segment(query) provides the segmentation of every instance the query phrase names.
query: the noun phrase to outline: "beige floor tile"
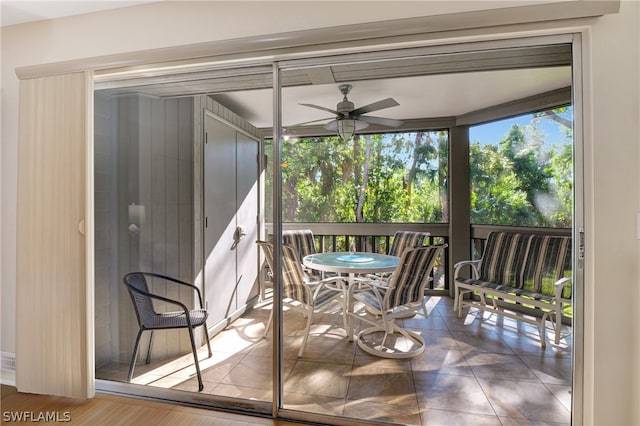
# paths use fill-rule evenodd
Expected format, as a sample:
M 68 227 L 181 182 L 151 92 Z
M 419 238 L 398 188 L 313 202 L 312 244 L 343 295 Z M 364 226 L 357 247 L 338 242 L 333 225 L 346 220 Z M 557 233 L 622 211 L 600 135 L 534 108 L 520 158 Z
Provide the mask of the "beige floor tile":
M 476 426 L 501 426 L 502 424 L 496 415 L 472 414 L 463 412 L 428 409 L 421 412 L 420 416 L 422 425 L 437 426 L 467 426 L 471 425 Z
M 441 315 L 436 312 L 434 312 L 426 319 L 420 315 L 413 318 L 402 320 L 403 327 L 412 330 L 448 330 L 447 324 L 445 320 Z
M 286 409 L 337 416 L 341 416 L 343 413 L 345 405 L 345 398 L 338 398 L 292 392 L 284 392 L 283 396 L 284 406 Z
M 312 333 L 307 342 L 303 355 L 301 359 L 308 361 L 326 362 L 345 365 L 352 367 L 355 355 L 356 345 L 354 341 L 349 341 L 343 333 L 335 329 L 330 333 Z M 302 339 L 299 340 L 301 345 Z
M 228 374 L 219 382 L 225 384 L 233 384 L 242 386 L 249 385 L 252 387 L 263 389 L 272 389 L 272 365 L 271 358 L 247 355 L 231 369 Z
M 417 392 L 419 406 L 424 409 L 436 409 L 469 413 L 495 415 L 494 411 L 482 388 L 474 377 L 450 375 L 444 374 L 423 373 L 413 372 L 414 380 Z
M 284 392 L 292 392 L 310 395 L 314 395 L 337 398 L 345 398 L 347 394 L 351 372 L 351 365 L 325 363 L 303 360 L 298 360 L 292 371 L 285 380 L 284 387 Z
M 427 347 L 424 353 L 419 357 L 411 359 L 411 367 L 413 372 L 424 372 L 446 374 L 469 376 L 473 376 L 473 373 L 466 360 L 461 350 L 453 349 L 442 349 Z
M 539 382 L 538 378 L 528 366 L 516 354 L 506 354 L 479 352 L 465 354 L 465 358 L 472 371 L 477 378 L 530 381 Z
M 561 423 L 540 421 L 518 418 L 500 417 L 500 420 L 504 426 L 569 426 L 571 423 Z
M 355 401 L 348 400 L 345 405 L 344 410 L 344 416 L 354 418 L 374 421 L 398 423 L 408 425 L 421 425 L 420 416 L 417 406 L 413 407 L 409 407 L 405 405 L 392 405 L 378 402 L 364 401 L 359 400 Z
M 563 385 L 545 384 L 546 387 L 554 394 L 567 410 L 571 411 L 572 399 L 572 387 L 569 385 Z
M 447 330 L 427 330 L 421 333 L 421 335 L 425 341 L 426 348 L 431 349 L 444 350 L 455 349 L 459 349 L 456 340 L 451 332 Z
M 570 413 L 548 388 L 544 384 L 540 383 L 511 380 L 498 380 L 478 379 L 482 387 L 495 410 L 496 414 L 501 417 L 520 418 L 545 422 L 566 423 L 570 422 Z
M 359 367 L 352 370 L 347 397 L 348 400 L 376 402 L 394 405 L 399 405 L 411 407 L 417 407 L 417 402 L 414 382 L 412 373 L 407 371 L 394 369 L 370 367 Z
M 572 365 L 571 358 L 543 356 L 521 356 L 520 357 L 523 361 L 530 368 L 540 381 L 546 384 L 570 385 L 572 381 Z
M 356 350 L 354 362 L 354 369 L 362 367 L 384 368 L 405 371 L 412 371 L 412 359 L 402 359 L 384 358 L 372 355 L 357 348 Z
M 507 344 L 493 331 L 481 330 L 479 331 L 452 331 L 450 332 L 458 347 L 462 351 L 466 354 L 477 352 L 483 352 L 503 354 L 513 354 L 513 352 Z

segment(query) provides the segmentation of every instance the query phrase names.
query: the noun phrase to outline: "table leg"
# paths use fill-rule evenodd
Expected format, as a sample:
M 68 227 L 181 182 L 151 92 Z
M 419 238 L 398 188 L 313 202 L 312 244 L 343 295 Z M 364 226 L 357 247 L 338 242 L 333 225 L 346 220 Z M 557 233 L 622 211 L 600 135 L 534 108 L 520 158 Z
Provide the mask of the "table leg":
M 347 291 L 347 312 L 344 313 L 347 319 L 347 329 L 346 331 L 348 339 L 350 342 L 354 340 L 354 335 L 353 318 L 350 313 L 354 312 L 354 301 L 351 295 L 350 286 L 355 285 L 355 281 L 353 278 L 356 276 L 352 273 L 350 273 L 348 282 Z

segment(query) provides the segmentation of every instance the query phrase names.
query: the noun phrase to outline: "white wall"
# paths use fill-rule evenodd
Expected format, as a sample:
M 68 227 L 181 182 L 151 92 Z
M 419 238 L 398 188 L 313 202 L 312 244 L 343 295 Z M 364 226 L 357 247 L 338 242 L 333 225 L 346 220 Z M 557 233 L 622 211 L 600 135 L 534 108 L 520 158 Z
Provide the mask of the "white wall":
M 592 138 L 586 141 L 586 195 L 587 266 L 585 273 L 587 316 L 585 323 L 585 424 L 640 424 L 640 337 L 640 315 L 636 306 L 640 295 L 640 243 L 636 238 L 635 217 L 640 208 L 640 130 L 638 126 L 640 89 L 638 81 L 640 58 L 640 3 L 622 0 L 620 13 L 592 20 L 589 43 L 592 72 L 586 83 L 590 91 L 592 108 L 585 120 L 592 130 Z M 329 7 L 321 2 L 289 2 L 279 5 L 268 2 L 234 2 L 223 5 L 219 2 L 194 2 L 158 3 L 126 9 L 3 28 L 2 33 L 2 318 L 2 351 L 15 353 L 15 252 L 18 84 L 14 71 L 16 67 L 163 47 L 304 29 L 438 14 L 509 5 L 505 2 L 460 1 L 456 2 L 415 1 L 402 4 L 398 2 L 340 2 L 340 13 L 336 13 L 336 3 Z
M 589 252 L 592 277 L 591 290 L 595 306 L 590 316 L 594 327 L 592 335 L 586 338 L 586 361 L 598 370 L 593 379 L 594 424 L 640 424 L 640 317 L 637 305 L 640 297 L 639 252 L 640 241 L 636 239 L 636 212 L 640 212 L 639 190 L 640 176 L 640 127 L 640 34 L 639 30 L 640 2 L 624 0 L 621 4 L 621 13 L 600 18 L 592 27 L 592 76 L 593 114 L 585 119 L 592 124 L 593 133 L 591 167 L 587 174 L 591 180 L 592 192 L 587 195 Z

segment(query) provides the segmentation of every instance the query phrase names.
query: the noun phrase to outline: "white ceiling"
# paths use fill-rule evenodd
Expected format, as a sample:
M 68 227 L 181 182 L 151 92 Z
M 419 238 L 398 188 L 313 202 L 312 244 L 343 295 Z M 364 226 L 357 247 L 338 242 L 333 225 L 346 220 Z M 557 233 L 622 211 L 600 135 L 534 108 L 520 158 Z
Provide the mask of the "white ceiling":
M 566 87 L 571 86 L 571 71 L 569 66 L 547 68 L 506 70 L 410 77 L 353 82 L 349 100 L 355 103 L 356 108 L 389 97 L 393 98 L 401 105 L 367 114 L 374 116 L 404 120 L 413 119 L 457 116 L 507 102 Z M 338 89 L 339 83 L 289 87 L 282 91 L 283 126 L 325 118 L 332 118 L 330 113 L 299 105 L 301 103 L 309 103 L 333 109 L 342 98 Z M 272 91 L 263 89 L 254 91 L 241 91 L 218 95 L 213 97 L 245 118 L 257 127 L 270 127 L 273 121 L 272 106 Z

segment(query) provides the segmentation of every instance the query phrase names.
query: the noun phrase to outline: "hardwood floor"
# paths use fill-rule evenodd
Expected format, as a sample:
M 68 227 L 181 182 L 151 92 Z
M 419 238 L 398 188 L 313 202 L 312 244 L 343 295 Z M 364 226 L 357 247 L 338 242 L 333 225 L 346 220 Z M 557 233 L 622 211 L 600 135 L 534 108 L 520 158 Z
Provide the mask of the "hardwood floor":
M 76 425 L 202 425 L 240 426 L 263 425 L 286 426 L 294 423 L 235 414 L 132 398 L 101 394 L 90 400 L 86 400 L 20 393 L 12 386 L 0 385 L 2 418 L 1 423 L 24 423 L 53 424 L 60 423 Z

